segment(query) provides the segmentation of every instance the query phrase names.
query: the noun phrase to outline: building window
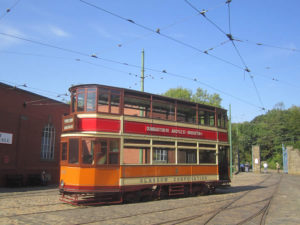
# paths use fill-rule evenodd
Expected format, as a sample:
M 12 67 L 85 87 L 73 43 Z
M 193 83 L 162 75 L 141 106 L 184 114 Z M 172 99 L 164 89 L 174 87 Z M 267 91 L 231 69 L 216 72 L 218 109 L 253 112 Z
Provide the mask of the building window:
M 49 124 L 44 127 L 42 135 L 41 155 L 41 159 L 49 160 L 53 160 L 54 158 L 55 140 L 55 129 L 53 125 Z

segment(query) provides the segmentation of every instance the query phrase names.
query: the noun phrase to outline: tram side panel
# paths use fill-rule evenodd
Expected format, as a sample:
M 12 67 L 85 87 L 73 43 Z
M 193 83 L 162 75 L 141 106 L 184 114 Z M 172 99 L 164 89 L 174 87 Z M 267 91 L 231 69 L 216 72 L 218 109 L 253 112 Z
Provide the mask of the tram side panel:
M 155 185 L 172 185 L 189 183 L 210 182 L 218 182 L 217 165 L 199 165 L 195 166 L 185 165 L 180 166 L 168 165 L 154 165 L 150 166 L 148 165 L 146 166 L 122 166 L 120 183 L 123 189 L 129 191 L 135 190 L 140 188 Z
M 92 168 L 73 167 L 67 166 L 61 166 L 61 179 L 63 182 L 65 190 L 71 192 L 115 192 L 119 190 L 120 167 L 114 166 L 115 167 Z

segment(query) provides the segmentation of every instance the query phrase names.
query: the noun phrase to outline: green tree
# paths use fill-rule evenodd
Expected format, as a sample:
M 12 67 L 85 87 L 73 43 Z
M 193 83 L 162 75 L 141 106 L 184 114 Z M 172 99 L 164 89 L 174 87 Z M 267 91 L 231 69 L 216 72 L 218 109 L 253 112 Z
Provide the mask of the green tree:
M 179 87 L 177 88 L 172 88 L 163 94 L 164 95 L 169 97 L 181 99 L 191 101 L 198 103 L 210 105 L 218 107 L 221 107 L 221 103 L 222 99 L 220 98 L 219 94 L 213 93 L 215 94 L 209 94 L 206 90 L 199 88 L 198 87 L 195 94 L 190 90 L 185 88 Z
M 166 96 L 174 98 L 181 99 L 189 101 L 191 100 L 192 92 L 192 91 L 185 88 L 179 87 L 177 88 L 172 88 L 165 92 L 163 95 Z
M 277 162 L 282 163 L 282 144 L 286 145 L 290 145 L 296 148 L 300 149 L 300 107 L 293 106 L 287 110 L 284 109 L 284 103 L 279 103 L 274 106 L 274 108 L 263 115 L 258 116 L 250 122 L 248 122 L 233 124 L 233 149 L 239 150 L 240 154 L 241 162 L 251 160 L 251 155 L 252 145 L 259 145 L 261 150 L 261 161 L 268 161 L 270 168 L 275 168 L 275 163 Z

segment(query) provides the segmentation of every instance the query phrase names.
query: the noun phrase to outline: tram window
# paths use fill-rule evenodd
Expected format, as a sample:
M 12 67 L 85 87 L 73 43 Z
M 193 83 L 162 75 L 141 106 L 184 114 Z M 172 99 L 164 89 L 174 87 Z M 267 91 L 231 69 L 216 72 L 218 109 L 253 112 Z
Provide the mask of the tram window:
M 150 140 L 140 139 L 124 139 L 124 144 L 144 144 L 144 145 L 148 144 L 148 145 L 150 144 Z
M 198 112 L 198 124 L 202 125 L 206 125 L 208 124 L 207 115 L 205 111 L 202 110 Z
M 84 111 L 85 94 L 84 89 L 83 88 L 83 90 L 82 90 L 83 92 L 78 92 L 77 97 L 77 109 L 78 113 L 80 111 Z
M 111 101 L 110 105 L 111 109 L 111 113 L 119 114 L 120 112 L 120 91 L 112 90 L 111 91 Z
M 186 146 L 193 147 L 197 147 L 197 143 L 183 142 L 178 142 L 177 145 L 180 146 Z
M 98 111 L 100 112 L 104 112 L 108 113 L 109 111 L 109 90 L 107 89 L 101 88 L 99 89 L 98 102 Z
M 123 163 L 126 164 L 149 164 L 150 162 L 150 148 L 148 147 L 143 147 L 127 146 L 129 147 L 124 147 L 123 152 Z
M 75 108 L 76 98 L 76 93 L 74 90 L 71 94 L 71 108 L 72 112 L 75 112 Z
M 199 163 L 214 163 L 215 165 L 216 161 L 216 151 L 212 150 L 200 150 L 199 153 Z
M 63 142 L 61 146 L 62 152 L 61 159 L 62 161 L 66 161 L 67 159 L 67 143 L 65 142 Z
M 96 109 L 96 89 L 94 88 L 92 89 L 87 89 L 87 100 L 86 111 L 95 111 Z
M 224 113 L 222 119 L 223 117 L 223 128 L 226 128 L 227 126 L 227 115 L 225 114 Z
M 96 153 L 96 164 L 99 165 L 107 164 L 107 141 L 105 140 L 100 140 L 100 147 Z
M 173 145 L 174 147 L 175 143 L 174 141 L 159 141 L 153 140 L 153 145 Z
M 175 150 L 170 148 L 153 148 L 153 162 L 156 163 L 175 163 Z
M 197 159 L 197 152 L 195 148 L 195 150 L 189 149 L 179 149 L 178 152 L 178 158 L 177 156 L 178 163 L 183 163 L 187 164 L 192 163 L 190 164 L 194 163 L 197 163 L 196 157 Z
M 199 147 L 212 148 L 216 148 L 216 145 L 214 144 L 205 144 L 199 143 Z
M 137 98 L 133 96 L 129 95 L 125 95 L 124 104 L 124 115 L 128 115 L 140 117 L 149 117 L 150 113 L 150 99 L 148 98 Z
M 152 104 L 152 118 L 156 118 L 161 119 L 173 121 L 175 120 L 175 106 L 172 102 L 166 101 L 153 101 Z
M 209 114 L 209 125 L 211 126 L 215 126 L 215 114 L 211 112 Z
M 119 164 L 119 141 L 117 140 L 110 140 L 109 145 L 109 164 Z
M 94 159 L 93 158 L 94 155 L 95 141 L 87 138 L 82 140 L 82 163 L 85 164 L 92 164 Z
M 79 162 L 79 140 L 77 139 L 70 139 L 69 142 L 69 161 L 67 161 L 71 164 L 75 164 Z
M 178 122 L 182 122 L 195 123 L 196 121 L 196 108 L 190 105 L 177 104 L 177 120 Z

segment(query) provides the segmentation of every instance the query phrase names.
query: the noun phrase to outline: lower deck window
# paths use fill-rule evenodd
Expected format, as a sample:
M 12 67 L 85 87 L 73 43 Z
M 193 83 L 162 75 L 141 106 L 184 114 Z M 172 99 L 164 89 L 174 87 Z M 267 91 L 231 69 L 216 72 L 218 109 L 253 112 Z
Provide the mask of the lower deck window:
M 197 163 L 197 152 L 195 148 L 195 150 L 189 149 L 179 149 L 178 152 L 178 163 L 182 163 L 189 164 Z
M 68 162 L 71 164 L 74 164 L 79 163 L 79 139 L 70 139 L 69 142 L 69 158 Z
M 127 146 L 123 148 L 123 163 L 126 164 L 149 164 L 150 162 L 150 148 L 148 147 L 141 147 L 131 146 Z
M 172 148 L 155 148 L 157 147 L 153 148 L 153 163 L 175 163 L 175 150 Z
M 94 152 L 95 144 L 95 140 L 86 138 L 84 139 L 82 139 L 82 163 L 85 164 L 92 164 L 94 161 Z
M 68 158 L 68 163 L 71 164 L 94 165 L 119 164 L 119 139 L 111 139 L 89 138 L 69 138 L 69 145 L 67 142 L 63 142 L 61 146 L 61 150 L 62 154 L 61 156 L 61 160 L 64 161 Z
M 199 153 L 199 163 L 214 163 L 215 165 L 216 161 L 216 151 L 212 150 L 200 150 Z

